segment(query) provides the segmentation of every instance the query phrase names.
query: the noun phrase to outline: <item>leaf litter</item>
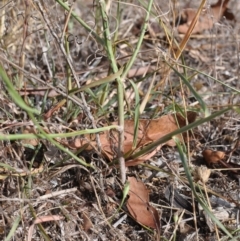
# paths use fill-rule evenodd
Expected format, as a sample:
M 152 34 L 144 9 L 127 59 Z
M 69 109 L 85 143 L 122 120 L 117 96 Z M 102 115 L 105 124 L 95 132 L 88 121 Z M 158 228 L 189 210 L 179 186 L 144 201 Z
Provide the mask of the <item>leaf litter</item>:
M 140 223 L 144 225 L 155 229 L 160 230 L 160 221 L 159 223 L 160 218 L 157 210 L 149 204 L 149 192 L 145 186 L 141 181 L 137 181 L 135 177 L 128 177 L 128 182 L 129 180 L 130 186 L 129 197 L 127 203 L 127 207 L 130 213 L 135 220 Z
M 170 141 L 161 146 L 155 151 L 136 160 L 129 160 L 128 174 L 138 176 L 129 178 L 132 188 L 125 206 L 123 210 L 132 218 L 127 218 L 114 228 L 107 225 L 107 219 L 113 215 L 122 199 L 121 192 L 123 187 L 118 183 L 117 172 L 115 168 L 103 173 L 87 173 L 80 165 L 46 141 L 40 140 L 48 149 L 48 154 L 44 149 L 40 154 L 45 154 L 46 158 L 39 158 L 41 166 L 29 169 L 29 165 L 36 153 L 38 143 L 33 139 L 25 142 L 1 142 L 1 184 L 1 209 L 3 213 L 0 219 L 0 233 L 2 240 L 8 234 L 15 217 L 19 214 L 24 217 L 14 235 L 14 240 L 24 240 L 28 230 L 33 231 L 32 238 L 41 240 L 42 236 L 35 224 L 42 216 L 47 221 L 42 224 L 52 240 L 156 240 L 153 234 L 144 225 L 160 231 L 158 237 L 170 238 L 175 229 L 177 240 L 187 240 L 196 238 L 196 231 L 192 222 L 193 214 L 191 191 L 185 179 L 174 142 Z M 183 140 L 191 147 L 191 165 L 210 165 L 212 169 L 207 185 L 213 212 L 230 230 L 235 230 L 238 204 L 239 186 L 231 175 L 226 175 L 229 171 L 221 172 L 214 168 L 237 168 L 228 163 L 239 164 L 239 150 L 237 146 L 230 156 L 239 129 L 238 116 L 226 116 L 199 128 L 190 140 L 183 136 Z M 53 89 L 48 92 L 45 85 L 37 87 L 38 83 L 31 77 L 30 73 L 50 82 L 60 88 L 65 75 L 65 61 L 51 43 L 49 50 L 54 52 L 50 59 L 43 47 L 31 46 L 29 39 L 39 42 L 44 38 L 39 36 L 34 40 L 31 33 L 26 40 L 25 69 L 30 72 L 25 76 L 26 86 L 18 88 L 25 101 L 44 109 L 47 118 L 41 123 L 49 133 L 62 133 L 91 126 L 85 114 L 70 111 L 65 107 L 69 104 L 57 105 L 61 100 L 59 93 Z M 190 40 L 186 50 L 190 52 L 194 49 L 200 54 L 199 58 L 193 57 L 186 52 L 184 56 L 186 64 L 194 68 L 217 74 L 218 78 L 235 87 L 239 85 L 236 77 L 236 40 L 233 34 L 226 33 L 225 25 L 218 29 L 217 38 L 203 35 L 209 30 L 214 31 L 215 25 L 228 12 L 227 7 L 231 8 L 239 22 L 237 11 L 239 3 L 232 1 L 224 1 L 218 14 L 220 0 L 205 15 L 207 19 L 213 19 L 207 22 L 201 18 L 195 31 L 201 34 Z M 164 114 L 149 120 L 150 113 L 146 112 L 147 119 L 141 119 L 138 129 L 137 146 L 133 148 L 134 130 L 134 120 L 128 119 L 125 123 L 125 143 L 126 155 L 134 153 L 162 136 L 186 124 L 186 120 L 180 117 L 177 122 L 174 114 Z M 100 170 L 106 170 L 116 156 L 115 148 L 117 132 L 109 132 L 100 133 L 105 164 L 99 161 L 103 156 L 98 152 L 95 135 L 86 136 L 77 143 L 68 139 L 58 139 L 58 141 L 78 154 L 90 162 L 94 162 Z M 35 129 L 24 112 L 17 107 L 5 93 L 0 93 L 1 135 L 25 133 L 35 133 Z M 72 30 L 74 36 L 78 34 L 87 40 L 81 46 L 77 43 L 71 43 L 70 52 L 78 52 L 73 58 L 76 70 L 92 79 L 91 74 L 99 79 L 103 78 L 102 73 L 108 73 L 108 65 L 103 59 L 101 67 L 91 69 L 86 64 L 87 57 L 94 54 L 95 42 L 88 49 L 87 46 L 92 41 L 79 27 Z M 165 49 L 169 47 L 166 43 L 162 28 L 154 18 L 157 28 L 148 28 L 143 48 L 143 54 L 139 53 L 141 60 L 137 64 L 142 68 L 141 75 L 150 74 L 155 70 L 157 59 L 155 44 L 156 40 Z M 214 109 L 230 103 L 237 103 L 236 95 L 227 91 L 224 87 L 200 75 L 188 80 L 193 84 L 202 83 L 199 89 L 206 98 L 206 103 Z M 13 17 L 20 11 L 9 5 L 10 13 L 6 15 L 8 26 L 6 33 L 2 38 L 2 43 L 13 56 L 8 59 L 15 59 L 21 56 L 20 38 L 24 36 L 19 27 L 24 22 Z M 123 60 L 131 53 L 132 38 L 131 28 L 141 17 L 140 9 L 129 8 L 127 18 L 129 29 L 124 29 L 125 37 L 130 37 L 127 45 L 119 43 L 119 52 Z M 173 85 L 172 99 L 181 103 L 181 95 L 185 93 L 189 109 L 195 109 L 194 113 L 200 112 L 193 96 L 188 96 L 188 90 L 178 91 L 179 78 L 171 74 L 170 80 Z M 208 220 L 196 210 L 199 240 L 216 240 Z M 161 104 L 163 113 L 170 113 L 172 102 L 168 86 L 161 86 L 161 97 L 153 96 L 150 105 Z M 88 7 L 80 1 L 76 12 L 85 16 L 87 21 L 92 21 L 92 5 Z M 53 23 L 59 24 L 59 29 L 63 29 L 58 17 L 65 15 L 52 5 L 52 8 L 46 8 Z M 58 74 L 62 72 L 62 78 L 51 79 L 51 67 L 41 56 L 47 56 L 47 61 L 53 62 Z M 190 213 L 184 214 L 184 220 L 177 226 L 172 217 L 178 215 L 183 207 Z M 25 17 L 29 27 L 35 20 L 36 26 L 41 23 L 40 18 L 29 18 Z M 38 216 L 35 221 L 27 206 L 30 201 Z M 186 19 L 185 32 L 195 11 L 184 13 L 190 17 Z M 160 68 L 157 72 L 157 78 L 161 82 L 165 70 Z M 93 106 L 89 96 L 90 107 L 98 120 L 97 112 L 98 106 Z M 17 68 L 8 67 L 10 76 L 16 76 Z M 136 72 L 128 76 L 137 81 L 142 77 Z M 169 12 L 166 2 L 162 2 L 161 7 L 165 13 Z M 148 217 L 146 223 L 141 214 L 139 207 L 143 209 Z M 179 167 L 177 173 L 170 167 L 174 161 Z M 155 168 L 160 168 L 156 173 L 146 167 L 149 163 Z M 79 153 L 83 143 L 87 144 L 89 148 Z M 30 145 L 34 151 L 27 153 L 23 149 Z M 169 176 L 162 178 L 157 175 L 163 171 Z M 206 169 L 202 168 L 198 173 L 198 179 L 206 180 L 199 177 Z M 207 147 L 210 151 L 202 156 L 202 151 Z M 54 222 L 54 217 L 64 217 L 66 218 Z M 44 102 L 44 97 L 48 98 L 45 106 L 38 103 Z M 112 195 L 106 195 L 105 190 L 112 190 Z M 121 220 L 122 211 L 114 218 Z M 227 29 L 232 33 L 239 30 L 235 24 L 234 31 Z M 194 122 L 195 118 L 187 119 L 188 123 Z M 50 14 L 53 9 L 60 14 Z M 15 28 L 19 30 L 10 37 Z M 89 176 L 97 181 L 91 183 Z M 179 226 L 184 226 L 187 231 L 183 231 Z M 114 108 L 111 108 L 112 114 L 115 118 Z M 221 151 L 226 158 L 219 157 Z M 31 182 L 32 188 L 25 185 Z M 30 132 L 24 126 L 30 126 Z M 140 87 L 143 94 L 145 88 Z M 149 54 L 144 50 L 151 50 Z M 167 123 L 166 130 L 163 123 Z M 29 194 L 24 194 L 27 189 Z M 216 48 L 214 53 L 212 47 Z
M 137 148 L 133 150 L 134 131 L 134 120 L 125 120 L 124 127 L 124 148 L 125 154 L 134 154 L 138 150 L 145 146 L 178 129 L 182 127 L 188 123 L 192 123 L 196 117 L 196 113 L 192 112 L 187 112 L 187 120 L 179 114 L 175 115 L 168 115 L 162 116 L 157 119 L 152 120 L 144 119 L 139 120 L 139 124 L 137 134 Z M 116 147 L 118 131 L 106 131 L 101 133 L 100 134 L 100 138 L 102 150 L 103 154 L 111 161 L 116 157 L 114 151 L 114 144 Z M 76 138 L 70 145 L 71 147 L 76 149 L 80 148 L 85 145 L 90 145 L 86 148 L 91 151 L 97 145 L 94 135 L 85 135 L 85 138 Z M 160 146 L 153 151 L 134 160 L 130 160 L 126 162 L 126 166 L 134 166 L 139 164 L 151 158 L 162 147 Z M 163 145 L 175 146 L 175 142 L 173 140 L 169 140 Z M 113 123 L 110 125 L 117 125 L 117 122 Z M 179 135 L 180 140 L 183 138 Z

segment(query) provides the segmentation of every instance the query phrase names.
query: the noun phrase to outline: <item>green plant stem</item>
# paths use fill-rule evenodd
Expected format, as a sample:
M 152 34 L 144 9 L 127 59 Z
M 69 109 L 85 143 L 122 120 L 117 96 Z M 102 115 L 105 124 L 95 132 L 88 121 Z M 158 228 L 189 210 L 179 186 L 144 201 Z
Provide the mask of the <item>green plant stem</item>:
M 114 129 L 118 130 L 120 126 L 116 125 L 110 125 L 112 126 L 108 126 L 95 129 L 87 129 L 79 131 L 76 131 L 68 133 L 60 133 L 46 134 L 48 133 L 43 134 L 39 133 L 41 134 L 13 134 L 5 135 L 1 134 L 0 136 L 0 140 L 18 140 L 38 138 L 46 139 L 46 135 L 50 138 L 65 138 L 72 137 L 89 134 L 94 134 L 105 131 L 110 131 L 108 130 Z
M 149 0 L 148 3 L 147 9 L 146 10 L 146 14 L 140 35 L 138 39 L 138 41 L 135 49 L 132 55 L 132 56 L 128 62 L 124 70 L 122 75 L 122 79 L 125 79 L 135 60 L 142 44 L 145 33 L 147 29 L 149 19 L 151 10 L 152 8 L 153 0 Z
M 122 78 L 117 76 L 116 81 L 117 79 L 117 84 L 118 106 L 118 123 L 121 130 L 119 131 L 118 142 L 118 157 L 120 169 L 120 178 L 122 183 L 124 184 L 126 180 L 126 172 L 124 154 L 124 101 L 124 93 L 123 89 Z M 117 63 L 115 58 L 112 44 L 108 18 L 106 11 L 106 8 L 105 1 L 100 0 L 99 3 L 101 11 L 103 28 L 105 45 L 104 45 L 106 50 L 111 67 L 114 73 L 118 73 L 118 68 Z
M 202 207 L 209 217 L 213 220 L 215 224 L 217 224 L 227 236 L 233 239 L 231 240 L 235 240 L 231 234 L 224 226 L 212 213 L 206 205 L 198 195 L 195 188 L 193 181 L 188 165 L 187 161 L 186 156 L 182 148 L 180 140 L 176 137 L 174 137 L 174 140 L 177 146 L 180 157 L 181 160 L 184 168 L 185 173 L 192 191 L 195 197 L 198 202 Z
M 39 111 L 35 110 L 37 109 L 32 108 L 27 105 L 26 104 L 16 90 L 15 90 L 13 85 L 7 75 L 3 67 L 0 64 L 0 75 L 2 79 L 6 85 L 7 89 L 9 94 L 17 105 L 25 111 L 26 111 L 28 115 L 31 119 L 38 129 L 43 138 L 47 139 L 50 142 L 58 148 L 66 153 L 77 161 L 81 164 L 88 167 L 95 169 L 92 165 L 88 164 L 81 159 L 79 158 L 66 148 L 65 148 L 56 141 L 45 132 L 39 124 L 35 118 L 34 114 L 39 114 Z M 1 135 L 0 139 L 2 137 Z
M 21 216 L 20 215 L 16 217 L 15 216 L 15 220 L 12 224 L 11 230 L 9 232 L 7 236 L 4 240 L 7 241 L 14 240 L 11 238 L 13 238 L 15 231 L 16 233 L 16 229 L 17 229 L 19 224 L 21 220 Z
M 72 11 L 71 16 L 77 20 L 90 34 L 91 32 L 91 34 L 97 41 L 99 43 L 102 45 L 104 45 L 104 43 L 103 39 L 101 39 L 97 33 L 88 25 L 80 18 L 77 15 L 74 11 Z M 70 11 L 70 10 L 69 6 L 62 1 L 60 0 L 56 0 L 56 2 L 58 2 L 65 10 Z
M 143 39 L 147 26 L 150 14 L 150 11 L 152 7 L 153 0 L 150 0 L 148 4 L 147 10 L 147 14 L 146 14 L 144 23 L 138 42 L 134 52 L 131 58 L 127 64 L 125 68 L 121 77 L 116 78 L 117 82 L 118 100 L 118 123 L 120 128 L 123 130 L 119 132 L 118 158 L 119 162 L 121 179 L 122 183 L 125 183 L 126 179 L 126 175 L 124 155 L 124 131 L 123 133 L 124 127 L 124 92 L 123 87 L 122 80 L 126 78 L 128 72 L 132 66 L 140 49 Z M 105 48 L 107 52 L 108 57 L 111 62 L 111 66 L 114 73 L 118 71 L 117 63 L 116 62 L 112 45 L 111 36 L 109 25 L 108 17 L 105 10 L 106 9 L 105 2 L 103 1 L 99 1 L 100 6 L 101 10 L 103 25 L 105 44 Z
M 185 132 L 194 128 L 217 117 L 229 111 L 234 109 L 234 107 L 229 107 L 217 112 L 216 112 L 211 115 L 207 117 L 196 121 L 181 128 L 174 131 L 155 141 L 145 147 L 140 151 L 134 154 L 128 158 L 130 160 L 135 159 L 153 150 L 158 146 L 165 143 L 174 137 Z

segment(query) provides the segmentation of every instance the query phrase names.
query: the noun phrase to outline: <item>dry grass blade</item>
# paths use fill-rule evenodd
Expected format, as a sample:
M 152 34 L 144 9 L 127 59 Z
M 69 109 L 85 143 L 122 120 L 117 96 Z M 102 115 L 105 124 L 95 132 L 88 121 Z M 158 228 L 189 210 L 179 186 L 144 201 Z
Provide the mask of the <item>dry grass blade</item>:
M 200 5 L 196 13 L 196 14 L 191 22 L 191 23 L 180 44 L 176 53 L 175 54 L 175 59 L 178 60 L 184 50 L 186 46 L 188 41 L 190 38 L 195 26 L 196 26 L 198 20 L 200 16 L 202 10 L 206 3 L 206 0 L 202 0 Z
M 30 227 L 28 233 L 28 239 L 26 240 L 31 241 L 32 239 L 33 233 L 35 224 L 38 224 L 46 222 L 54 221 L 58 221 L 64 219 L 64 217 L 56 215 L 51 215 L 53 216 L 43 216 L 37 217 L 34 221 L 34 222 Z

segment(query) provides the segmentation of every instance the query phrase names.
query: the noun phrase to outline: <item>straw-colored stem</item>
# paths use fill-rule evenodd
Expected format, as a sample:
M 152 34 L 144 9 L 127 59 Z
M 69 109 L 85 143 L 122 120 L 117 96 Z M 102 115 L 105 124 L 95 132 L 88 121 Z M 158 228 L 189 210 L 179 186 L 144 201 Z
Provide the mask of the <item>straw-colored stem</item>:
M 198 20 L 200 15 L 203 8 L 206 3 L 206 0 L 202 0 L 202 1 L 195 16 L 190 25 L 187 32 L 184 37 L 180 44 L 177 52 L 175 56 L 175 59 L 178 60 L 186 46 L 188 41 L 190 38 L 192 32 Z
M 209 198 L 206 187 L 206 185 L 207 184 L 203 183 L 204 190 L 206 197 L 210 212 L 211 210 L 212 212 L 212 208 Z M 216 235 L 218 241 L 220 240 L 218 228 L 216 224 L 214 224 L 214 227 Z

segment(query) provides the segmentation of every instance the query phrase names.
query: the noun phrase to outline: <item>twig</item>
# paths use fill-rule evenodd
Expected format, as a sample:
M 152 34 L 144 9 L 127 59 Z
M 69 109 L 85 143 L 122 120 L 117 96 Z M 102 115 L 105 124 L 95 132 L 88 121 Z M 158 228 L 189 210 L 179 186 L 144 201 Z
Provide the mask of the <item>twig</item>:
M 58 196 L 63 195 L 70 194 L 68 193 L 76 192 L 77 190 L 77 188 L 72 188 L 64 190 L 54 192 L 41 196 L 37 198 L 37 201 L 44 200 Z
M 127 218 L 127 214 L 124 214 L 120 219 L 115 222 L 112 226 L 115 228 L 120 224 Z

